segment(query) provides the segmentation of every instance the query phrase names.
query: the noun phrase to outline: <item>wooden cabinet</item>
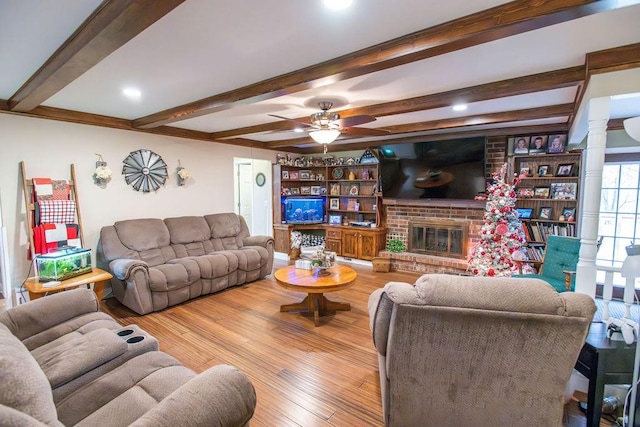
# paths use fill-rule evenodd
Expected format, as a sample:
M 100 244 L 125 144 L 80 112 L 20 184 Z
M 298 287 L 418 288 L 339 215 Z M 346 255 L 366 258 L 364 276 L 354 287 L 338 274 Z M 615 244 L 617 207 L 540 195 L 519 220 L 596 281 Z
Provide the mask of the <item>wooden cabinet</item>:
M 335 252 L 339 255 L 342 255 L 342 234 L 343 234 L 341 229 L 327 228 L 326 230 L 325 249 L 329 251 Z
M 580 172 L 582 165 L 582 156 L 580 151 L 566 153 L 531 155 L 516 155 L 511 158 L 511 164 L 516 175 L 524 170 L 528 174 L 521 181 L 517 188 L 517 200 L 516 204 L 523 224 L 523 228 L 528 244 L 527 251 L 531 262 L 540 263 L 548 235 L 577 236 L 578 232 L 578 213 L 580 189 Z
M 386 230 L 379 230 L 357 229 L 345 229 L 342 233 L 342 256 L 367 260 L 371 260 L 378 255 L 379 251 L 384 250 Z
M 290 243 L 290 227 L 285 224 L 274 224 L 273 228 L 273 232 L 275 243 L 275 248 L 274 248 L 276 252 L 289 253 L 291 248 Z

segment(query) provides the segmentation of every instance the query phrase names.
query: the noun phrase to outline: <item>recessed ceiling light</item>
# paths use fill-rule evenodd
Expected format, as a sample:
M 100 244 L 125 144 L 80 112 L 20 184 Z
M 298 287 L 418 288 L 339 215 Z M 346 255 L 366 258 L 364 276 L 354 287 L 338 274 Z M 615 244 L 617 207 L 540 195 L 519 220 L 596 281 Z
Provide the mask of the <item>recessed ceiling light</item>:
M 297 127 L 293 129 L 296 133 L 302 133 L 303 131 L 303 129 L 299 127 Z
M 465 111 L 467 109 L 467 105 L 465 104 L 456 104 L 458 105 L 454 105 L 453 108 L 454 111 Z
M 324 0 L 324 2 L 325 6 L 331 9 L 335 10 L 339 10 L 344 9 L 348 7 L 352 4 L 352 0 Z
M 122 92 L 125 96 L 131 99 L 137 99 L 141 98 L 141 91 L 137 89 L 133 88 L 124 88 Z

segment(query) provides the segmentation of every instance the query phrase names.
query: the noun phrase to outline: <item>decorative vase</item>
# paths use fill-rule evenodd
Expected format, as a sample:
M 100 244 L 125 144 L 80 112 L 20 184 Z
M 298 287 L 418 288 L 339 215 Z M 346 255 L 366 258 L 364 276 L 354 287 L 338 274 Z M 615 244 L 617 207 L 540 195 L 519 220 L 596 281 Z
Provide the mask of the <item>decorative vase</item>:
M 351 171 L 349 173 L 348 179 L 351 180 L 355 180 L 356 178 L 355 172 Z

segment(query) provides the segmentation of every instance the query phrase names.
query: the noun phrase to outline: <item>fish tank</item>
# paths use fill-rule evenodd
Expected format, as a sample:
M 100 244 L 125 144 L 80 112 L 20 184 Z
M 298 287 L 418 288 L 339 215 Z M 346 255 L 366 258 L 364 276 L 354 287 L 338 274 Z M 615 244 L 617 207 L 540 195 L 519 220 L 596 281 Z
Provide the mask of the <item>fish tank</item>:
M 284 220 L 286 223 L 297 224 L 306 224 L 323 223 L 325 214 L 325 198 L 296 198 L 286 197 L 282 199 L 283 215 Z
M 92 271 L 91 256 L 91 249 L 73 248 L 40 255 L 36 257 L 39 281 L 44 282 L 54 280 L 62 281 Z

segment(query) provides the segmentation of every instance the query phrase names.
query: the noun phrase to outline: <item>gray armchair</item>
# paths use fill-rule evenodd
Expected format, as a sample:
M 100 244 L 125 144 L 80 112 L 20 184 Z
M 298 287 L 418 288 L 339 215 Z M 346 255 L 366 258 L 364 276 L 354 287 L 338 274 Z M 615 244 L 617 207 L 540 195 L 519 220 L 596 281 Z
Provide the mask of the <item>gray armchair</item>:
M 370 295 L 369 310 L 374 343 L 378 353 L 384 423 L 388 426 L 552 426 L 559 426 L 562 422 L 565 389 L 582 346 L 595 310 L 595 304 L 589 296 L 570 292 L 559 294 L 548 284 L 538 279 L 486 278 L 426 274 L 414 284 L 392 282 Z

